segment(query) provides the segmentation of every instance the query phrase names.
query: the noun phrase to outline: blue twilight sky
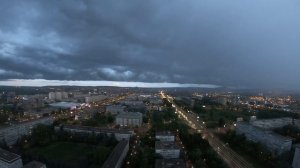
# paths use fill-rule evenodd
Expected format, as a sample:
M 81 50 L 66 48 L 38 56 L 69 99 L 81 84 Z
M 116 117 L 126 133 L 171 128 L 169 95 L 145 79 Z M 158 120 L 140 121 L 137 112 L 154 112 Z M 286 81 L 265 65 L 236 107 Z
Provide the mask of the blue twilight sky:
M 175 0 L 169 1 L 153 0 L 149 1 L 131 0 L 127 1 L 121 0 L 66 0 L 62 1 L 16 0 L 2 1 L 0 7 L 0 80 L 0 84 L 7 84 L 7 79 L 26 79 L 30 81 L 18 80 L 24 82 L 52 82 L 46 80 L 81 81 L 114 81 L 152 83 L 183 83 L 206 84 L 244 88 L 271 88 L 300 89 L 300 9 L 300 0 L 246 0 L 242 1 L 232 0 Z

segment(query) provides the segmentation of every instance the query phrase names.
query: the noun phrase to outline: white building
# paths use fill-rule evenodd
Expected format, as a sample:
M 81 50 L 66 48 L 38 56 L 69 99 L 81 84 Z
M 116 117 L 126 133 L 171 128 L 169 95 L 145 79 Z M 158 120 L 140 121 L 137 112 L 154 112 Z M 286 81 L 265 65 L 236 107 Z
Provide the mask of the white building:
M 122 139 L 130 140 L 131 136 L 133 136 L 134 132 L 133 130 L 123 129 L 102 128 L 96 127 L 82 126 L 70 125 L 65 125 L 61 126 L 56 126 L 55 129 L 57 131 L 61 130 L 64 131 L 74 133 L 79 133 L 77 134 L 83 133 L 90 134 L 94 133 L 95 135 L 104 134 L 108 135 L 108 136 L 112 135 L 119 141 L 124 140 Z
M 49 92 L 49 99 L 51 100 L 55 100 L 56 99 L 55 92 Z
M 128 112 L 126 113 L 122 113 L 116 116 L 116 124 L 122 126 L 141 126 L 142 122 L 142 113 L 136 112 Z
M 125 107 L 124 106 L 116 105 L 108 105 L 110 106 L 106 106 L 106 113 L 117 114 L 123 113 L 125 109 Z
M 18 155 L 5 150 L 0 148 L 0 168 L 22 168 L 23 166 L 21 156 Z
M 180 149 L 175 143 L 175 142 L 160 141 L 156 141 L 155 144 L 155 153 L 160 154 L 163 158 L 168 159 L 180 158 L 179 157 L 180 153 Z
M 237 135 L 238 134 L 244 134 L 248 140 L 255 141 L 253 142 L 258 142 L 264 145 L 272 152 L 279 155 L 283 153 L 283 152 L 287 152 L 291 150 L 292 143 L 292 139 L 284 137 L 271 131 L 261 129 L 254 126 L 250 124 L 243 122 L 238 122 L 236 128 Z
M 41 124 L 49 125 L 53 124 L 54 120 L 52 117 L 48 117 L 46 118 L 42 118 L 34 120 L 28 121 L 14 125 L 6 127 L 0 129 L 0 141 L 4 141 L 8 144 L 6 145 L 11 145 L 15 144 L 20 137 L 24 135 L 28 135 L 31 134 L 31 131 L 36 125 Z
M 68 99 L 68 93 L 66 92 L 50 92 L 49 94 L 49 98 L 50 100 L 61 101 L 61 100 Z
M 172 135 L 172 133 L 168 131 L 163 131 L 165 132 L 157 132 L 156 135 L 156 139 L 161 141 L 165 141 L 174 142 L 175 141 L 175 137 L 173 133 Z
M 295 154 L 294 155 L 292 167 L 295 168 L 300 168 L 300 146 L 299 146 L 295 148 Z

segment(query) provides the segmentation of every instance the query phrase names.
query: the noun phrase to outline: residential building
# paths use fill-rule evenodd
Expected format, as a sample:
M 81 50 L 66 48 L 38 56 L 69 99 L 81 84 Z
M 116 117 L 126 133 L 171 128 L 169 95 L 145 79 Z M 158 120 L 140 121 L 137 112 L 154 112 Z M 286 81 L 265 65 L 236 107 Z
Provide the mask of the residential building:
M 36 125 L 41 124 L 49 125 L 53 124 L 54 120 L 52 117 L 44 117 L 46 118 L 35 119 L 37 120 L 32 120 L 24 122 L 14 125 L 6 127 L 0 129 L 0 139 L 1 141 L 5 141 L 7 145 L 11 145 L 15 144 L 20 137 L 24 135 L 27 135 L 31 134 L 31 131 Z
M 142 113 L 136 112 L 125 112 L 127 113 L 122 113 L 116 116 L 116 124 L 120 125 L 121 126 L 141 126 L 142 122 L 142 115 L 143 117 Z
M 166 141 L 173 142 L 175 141 L 175 137 L 174 134 L 169 131 L 164 131 L 162 132 L 157 132 L 156 135 L 156 139 L 162 141 Z
M 21 156 L 18 155 L 13 153 L 0 148 L 0 168 L 22 168 L 23 166 Z
M 48 98 L 51 100 L 60 101 L 66 99 L 68 99 L 68 93 L 66 92 L 49 92 L 49 94 Z
M 283 118 L 266 119 L 260 120 L 256 120 L 251 122 L 252 125 L 266 130 L 270 130 L 281 127 L 288 125 L 294 125 L 299 128 L 300 128 L 300 120 L 298 119 L 294 119 L 289 117 L 285 117 Z
M 184 168 L 186 167 L 184 161 L 181 159 L 156 159 L 155 164 L 155 168 Z
M 125 158 L 129 150 L 129 141 L 127 140 L 123 140 L 119 142 L 107 159 L 103 165 L 102 168 L 120 168 L 122 165 L 123 161 Z
M 116 140 L 120 141 L 124 139 L 129 140 L 130 138 L 134 133 L 134 131 L 133 130 L 123 129 L 102 128 L 96 127 L 82 126 L 70 125 L 63 125 L 59 126 L 56 126 L 55 129 L 57 131 L 61 130 L 64 131 L 75 133 L 86 133 L 90 134 L 93 133 L 96 135 L 100 134 L 104 134 L 109 135 L 107 136 L 114 135 L 116 139 Z
M 268 130 L 264 130 L 254 126 L 248 123 L 242 122 L 238 122 L 236 128 L 237 135 L 238 134 L 244 134 L 248 140 L 255 141 L 253 142 L 258 142 L 264 145 L 272 152 L 279 155 L 284 152 L 287 152 L 291 150 L 292 143 L 292 139 L 284 137 L 280 135 Z
M 292 165 L 293 168 L 300 168 L 300 146 L 299 146 L 295 148 L 295 152 Z
M 165 159 L 170 159 L 179 158 L 180 153 L 180 149 L 175 143 L 175 142 L 160 141 L 156 141 L 155 144 L 155 153 L 159 154 Z

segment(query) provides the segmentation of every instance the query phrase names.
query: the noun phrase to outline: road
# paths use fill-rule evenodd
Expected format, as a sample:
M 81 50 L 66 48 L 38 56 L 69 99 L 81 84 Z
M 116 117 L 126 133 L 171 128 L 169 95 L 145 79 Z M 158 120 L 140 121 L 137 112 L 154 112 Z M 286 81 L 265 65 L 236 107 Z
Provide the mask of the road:
M 228 165 L 229 167 L 234 168 L 252 168 L 254 167 L 234 151 L 221 141 L 217 138 L 219 137 L 214 136 L 213 132 L 205 127 L 205 122 L 201 121 L 199 117 L 194 113 L 191 111 L 187 111 L 181 108 L 174 103 L 173 102 L 173 98 L 169 96 L 162 92 L 161 93 L 162 98 L 167 98 L 167 99 L 171 104 L 172 102 L 172 106 L 176 108 L 176 112 L 180 115 L 180 118 L 184 119 L 192 128 L 197 130 L 197 131 L 202 133 L 203 138 L 207 140 L 211 146 L 218 154 Z

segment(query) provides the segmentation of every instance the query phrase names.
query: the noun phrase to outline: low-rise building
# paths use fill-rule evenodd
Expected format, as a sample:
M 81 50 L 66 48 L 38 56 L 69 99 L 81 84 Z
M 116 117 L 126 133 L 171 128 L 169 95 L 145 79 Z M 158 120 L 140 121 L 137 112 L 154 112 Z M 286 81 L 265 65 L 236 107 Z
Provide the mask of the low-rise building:
M 122 113 L 116 116 L 116 124 L 120 125 L 121 126 L 141 126 L 142 122 L 142 115 L 143 117 L 142 113 L 136 112 L 125 112 L 127 113 Z
M 75 133 L 85 133 L 90 134 L 94 133 L 96 135 L 100 134 L 104 134 L 109 135 L 107 136 L 114 135 L 116 139 L 116 140 L 120 141 L 123 139 L 129 140 L 130 138 L 134 133 L 134 131 L 133 130 L 123 129 L 102 128 L 96 127 L 82 126 L 68 125 L 63 125 L 59 126 L 56 126 L 55 129 L 57 131 L 61 130 L 63 131 Z
M 159 154 L 165 159 L 170 159 L 179 158 L 180 153 L 180 149 L 175 143 L 175 142 L 160 141 L 156 141 L 155 144 L 155 153 Z
M 174 142 L 175 141 L 175 137 L 174 134 L 169 131 L 164 131 L 162 132 L 157 132 L 155 137 L 156 137 L 157 140 L 164 141 Z
M 0 148 L 0 168 L 22 168 L 23 166 L 21 156 L 18 155 L 13 153 Z
M 5 141 L 7 145 L 11 145 L 15 144 L 20 137 L 24 135 L 27 135 L 31 134 L 31 131 L 36 125 L 41 124 L 49 125 L 53 124 L 54 120 L 52 117 L 44 117 L 46 118 L 35 119 L 37 120 L 32 120 L 24 122 L 14 125 L 6 127 L 0 129 L 0 139 L 1 141 Z
M 292 143 L 292 139 L 284 137 L 271 131 L 261 129 L 252 125 L 248 123 L 242 122 L 238 122 L 236 128 L 237 135 L 238 134 L 244 134 L 248 140 L 255 141 L 253 142 L 258 142 L 266 146 L 269 150 L 275 154 L 279 154 L 278 155 L 284 152 L 287 152 L 291 150 Z
M 299 146 L 295 148 L 295 150 L 292 166 L 294 168 L 300 168 L 300 146 Z
M 102 168 L 120 168 L 122 165 L 123 161 L 125 158 L 129 150 L 129 141 L 125 140 L 121 140 L 123 141 L 120 141 L 109 156 L 105 162 L 102 166 Z
M 184 161 L 181 159 L 156 159 L 155 164 L 155 168 L 184 168 L 186 167 Z

